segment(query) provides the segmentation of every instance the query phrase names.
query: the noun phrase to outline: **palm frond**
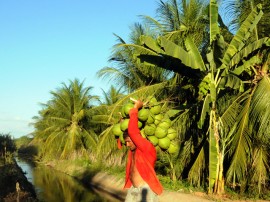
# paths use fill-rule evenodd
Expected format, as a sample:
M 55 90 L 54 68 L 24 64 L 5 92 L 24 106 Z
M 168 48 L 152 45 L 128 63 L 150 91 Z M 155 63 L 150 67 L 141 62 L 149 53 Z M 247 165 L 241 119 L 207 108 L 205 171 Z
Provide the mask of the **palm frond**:
M 235 176 L 239 183 L 245 179 L 245 175 L 247 171 L 247 164 L 249 161 L 249 153 L 251 146 L 251 132 L 249 126 L 248 128 L 249 119 L 249 115 L 251 99 L 250 95 L 245 102 L 245 104 L 240 114 L 239 115 L 239 119 L 236 123 L 237 125 L 237 129 L 230 146 L 229 153 L 231 161 L 230 164 L 229 168 L 226 174 L 226 180 L 229 182 L 233 181 Z
M 118 113 L 119 107 L 121 107 L 125 102 L 129 101 L 130 97 L 140 97 L 141 99 L 145 98 L 150 95 L 154 96 L 153 95 L 161 93 L 161 90 L 165 87 L 166 83 L 167 82 L 162 82 L 164 83 L 153 84 L 155 85 L 146 86 L 142 87 L 122 98 L 116 103 L 112 106 L 111 113 L 109 117 L 108 121 L 110 121 L 114 114 Z
M 223 107 L 223 109 L 219 109 L 221 114 L 222 114 L 220 118 L 222 123 L 222 129 L 223 129 L 225 134 L 228 134 L 231 128 L 234 126 L 238 116 L 241 111 L 242 107 L 240 103 L 241 103 L 242 99 L 244 99 L 244 96 L 246 96 L 246 94 L 244 94 L 237 97 L 233 96 L 229 97 L 230 96 L 225 96 L 218 100 L 218 105 Z
M 105 155 L 107 157 L 111 151 L 118 150 L 117 145 L 117 141 L 111 130 L 112 130 L 113 126 L 112 124 L 111 126 L 105 129 L 100 135 L 100 137 L 98 143 L 96 153 L 97 151 L 98 156 L 103 156 Z
M 157 20 L 151 17 L 146 15 L 143 15 L 139 17 L 142 17 L 144 23 L 152 28 L 155 32 L 160 33 L 164 33 L 166 32 L 166 28 Z
M 255 148 L 253 152 L 253 156 L 252 169 L 250 173 L 252 174 L 251 179 L 251 183 L 256 183 L 258 192 L 260 195 L 262 192 L 262 186 L 266 186 L 267 181 L 269 173 L 269 165 L 268 161 L 269 157 L 269 154 L 266 147 L 265 146 L 261 146 L 256 148 Z
M 202 147 L 198 149 L 199 153 L 198 154 L 195 158 L 195 160 L 188 174 L 188 179 L 191 184 L 196 186 L 199 187 L 200 187 L 204 177 L 204 170 L 206 166 L 205 163 L 205 154 L 204 147 Z
M 251 109 L 252 109 L 250 113 L 250 120 L 257 130 L 257 136 L 259 136 L 266 135 L 264 131 L 269 131 L 270 127 L 269 123 L 270 119 L 270 105 L 269 101 L 270 93 L 270 79 L 267 75 L 265 76 L 264 76 L 262 80 L 260 80 L 258 84 L 253 96 Z

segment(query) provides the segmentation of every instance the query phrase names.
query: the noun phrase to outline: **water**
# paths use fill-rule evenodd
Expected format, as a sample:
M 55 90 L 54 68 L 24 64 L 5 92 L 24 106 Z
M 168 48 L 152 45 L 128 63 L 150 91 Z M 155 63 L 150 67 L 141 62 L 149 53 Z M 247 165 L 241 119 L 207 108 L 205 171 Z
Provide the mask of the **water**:
M 99 195 L 89 188 L 85 187 L 79 182 L 75 179 L 65 174 L 55 170 L 47 166 L 35 166 L 29 162 L 26 162 L 25 160 L 17 158 L 16 160 L 18 164 L 26 174 L 25 175 L 29 181 L 34 185 L 37 196 L 40 201 L 45 202 L 109 202 L 109 200 Z

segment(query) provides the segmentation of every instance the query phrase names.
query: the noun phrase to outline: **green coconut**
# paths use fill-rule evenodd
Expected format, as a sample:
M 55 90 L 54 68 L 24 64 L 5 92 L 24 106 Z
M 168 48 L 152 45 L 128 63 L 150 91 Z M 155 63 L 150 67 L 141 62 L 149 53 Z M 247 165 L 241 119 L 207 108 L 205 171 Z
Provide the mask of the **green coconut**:
M 169 128 L 168 131 L 167 137 L 171 140 L 175 139 L 177 135 L 177 131 L 173 128 Z
M 158 144 L 161 149 L 168 149 L 171 143 L 170 139 L 167 137 L 163 137 L 165 138 L 158 139 Z
M 161 110 L 161 105 L 157 104 L 159 105 L 155 105 L 150 108 L 150 112 L 155 115 L 160 114 Z
M 150 112 L 149 109 L 143 108 L 139 110 L 138 115 L 138 119 L 141 121 L 146 121 L 148 118 Z
M 123 131 L 121 130 L 120 123 L 118 123 L 114 125 L 112 129 L 112 131 L 115 136 L 119 136 L 123 134 Z
M 155 146 L 157 146 L 159 142 L 159 139 L 157 137 L 153 136 L 149 136 L 147 137 L 150 142 Z
M 155 125 L 158 125 L 160 123 L 164 116 L 163 114 L 158 114 L 156 115 L 155 116 L 155 122 L 154 120 Z
M 150 112 L 147 120 L 146 121 L 147 124 L 151 124 L 154 123 L 155 119 L 154 115 Z
M 157 99 L 155 97 L 151 97 L 153 98 L 150 98 L 149 103 L 150 106 L 153 106 L 158 104 Z
M 171 154 L 175 153 L 179 150 L 179 146 L 175 143 L 171 142 L 171 143 L 168 149 L 166 150 Z
M 125 119 L 120 123 L 120 127 L 122 131 L 124 131 L 128 128 L 129 120 L 130 119 Z
M 172 126 L 172 120 L 171 122 L 170 118 L 165 118 L 164 117 L 163 122 L 167 122 L 168 124 L 168 125 Z
M 166 121 L 164 121 L 164 118 L 158 125 L 158 127 L 163 128 L 168 130 L 171 126 L 171 124 Z
M 168 129 L 157 126 L 155 132 L 155 134 L 154 135 L 158 138 L 163 138 L 167 136 L 167 133 Z
M 156 126 L 155 124 L 147 124 L 146 126 L 145 124 L 144 131 L 147 136 L 151 136 L 155 134 Z
M 124 109 L 124 113 L 126 116 L 130 116 L 129 115 L 130 108 L 131 110 L 134 106 L 134 104 L 129 102 L 127 103 L 122 107 L 124 107 L 123 111 Z
M 143 124 L 141 121 L 138 121 L 138 128 L 142 128 Z

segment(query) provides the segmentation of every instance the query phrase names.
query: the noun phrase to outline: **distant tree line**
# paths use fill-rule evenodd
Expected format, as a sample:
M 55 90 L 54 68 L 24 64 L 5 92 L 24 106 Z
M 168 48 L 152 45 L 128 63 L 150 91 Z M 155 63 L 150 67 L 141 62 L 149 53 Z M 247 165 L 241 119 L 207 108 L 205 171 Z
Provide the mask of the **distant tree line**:
M 10 157 L 12 153 L 16 151 L 16 146 L 14 141 L 10 134 L 6 134 L 0 133 L 0 157 L 4 158 L 6 163 L 7 157 Z

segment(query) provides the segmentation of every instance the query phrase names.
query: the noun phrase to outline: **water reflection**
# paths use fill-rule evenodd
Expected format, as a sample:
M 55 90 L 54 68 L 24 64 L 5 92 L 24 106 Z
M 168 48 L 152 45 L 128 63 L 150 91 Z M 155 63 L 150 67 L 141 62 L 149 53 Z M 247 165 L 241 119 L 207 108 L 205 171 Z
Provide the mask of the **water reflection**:
M 32 183 L 33 185 L 33 178 L 32 171 L 35 165 L 30 161 L 25 160 L 27 159 L 24 160 L 20 158 L 16 158 L 16 161 L 17 163 L 21 168 L 25 174 L 26 177 L 28 181 Z
M 108 202 L 108 200 L 98 195 L 92 190 L 83 186 L 83 185 L 73 178 L 63 173 L 56 171 L 53 169 L 46 166 L 41 166 L 33 167 L 20 159 L 17 162 L 24 172 L 26 172 L 26 176 L 28 179 L 35 187 L 37 194 L 39 200 L 45 202 Z

